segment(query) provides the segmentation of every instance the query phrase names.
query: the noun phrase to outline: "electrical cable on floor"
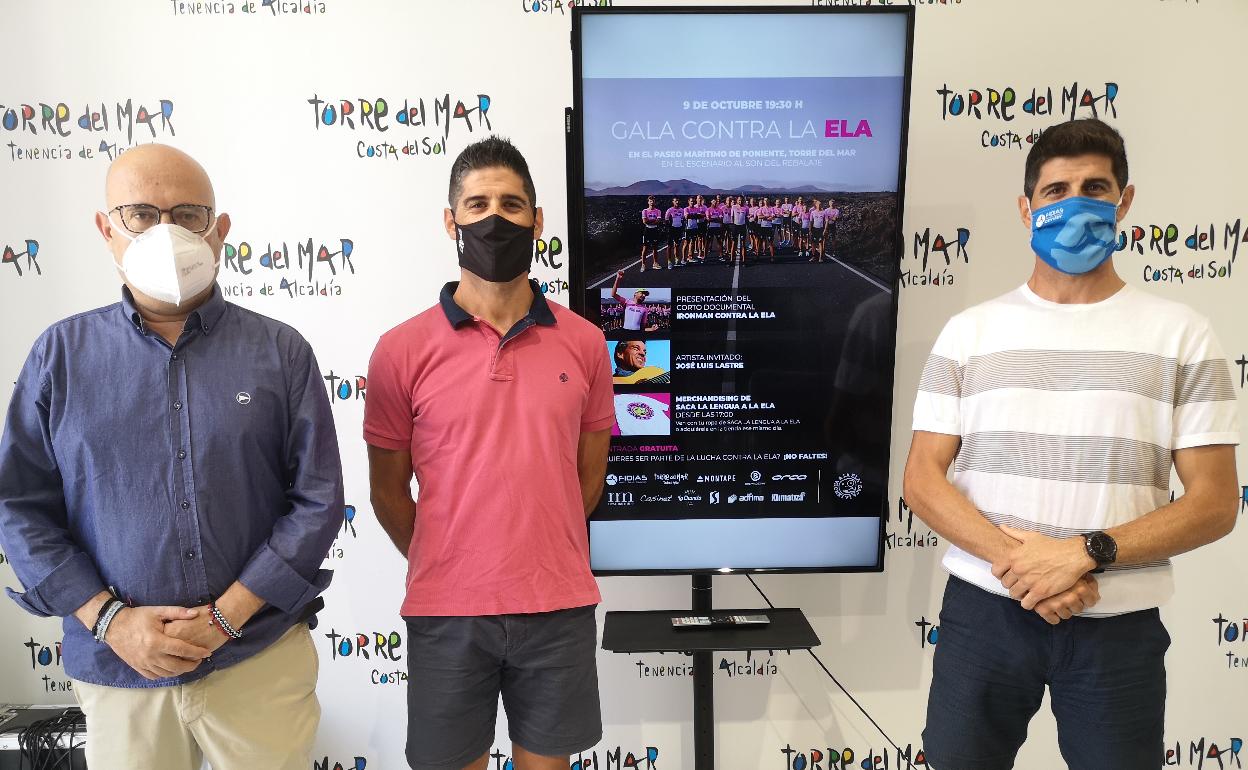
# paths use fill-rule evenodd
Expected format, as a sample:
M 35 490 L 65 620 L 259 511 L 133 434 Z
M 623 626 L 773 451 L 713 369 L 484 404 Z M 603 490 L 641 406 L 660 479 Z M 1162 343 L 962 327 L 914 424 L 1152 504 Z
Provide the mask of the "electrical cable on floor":
M 63 767 L 74 770 L 73 751 L 84 746 L 77 741 L 78 734 L 85 731 L 85 717 L 79 709 L 66 709 L 63 713 L 31 724 L 18 733 L 19 761 L 19 770 L 26 770 L 26 762 L 30 761 L 30 770 L 57 770 Z M 61 745 L 68 737 L 68 746 Z
M 806 650 L 832 681 L 862 713 L 893 748 L 897 750 L 899 757 L 904 756 L 905 752 L 897 744 L 884 730 L 849 691 L 844 687 L 812 649 Z M 777 609 L 751 575 L 747 573 L 746 577 L 771 609 Z M 913 764 L 907 756 L 906 763 L 907 770 L 913 770 Z

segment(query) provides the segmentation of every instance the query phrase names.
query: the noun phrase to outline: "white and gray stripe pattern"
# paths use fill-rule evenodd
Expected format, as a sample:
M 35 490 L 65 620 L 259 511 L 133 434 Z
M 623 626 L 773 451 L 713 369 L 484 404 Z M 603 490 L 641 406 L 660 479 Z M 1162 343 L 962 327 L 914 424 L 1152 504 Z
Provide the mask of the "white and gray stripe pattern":
M 940 333 L 923 368 L 912 424 L 913 430 L 960 438 L 951 481 L 988 521 L 1082 544 L 1081 534 L 1138 521 L 1165 502 L 1171 488 L 1175 453 L 1190 447 L 1240 443 L 1237 371 L 1205 318 L 1188 307 L 1126 286 L 1105 301 L 1073 305 L 1045 300 L 1026 286 L 953 316 Z M 1144 564 L 1110 565 L 1101 576 L 1101 601 L 1087 617 L 1109 616 L 1160 606 L 1174 594 L 1174 568 L 1167 559 Z M 1003 591 L 989 564 L 951 543 L 942 561 L 947 570 L 987 591 Z
M 1175 402 L 1175 407 L 1191 403 L 1235 400 L 1235 392 L 1227 362 L 1223 359 L 1212 359 L 1178 367 L 1178 382 Z
M 961 397 L 962 369 L 955 360 L 931 353 L 925 363 L 918 388 L 920 391 L 955 397 Z
M 1175 406 L 1198 402 L 1234 401 L 1235 394 L 1228 366 L 1223 359 L 1212 359 L 1181 367 L 1174 358 L 1139 352 L 1119 351 L 1008 350 L 970 357 L 964 367 L 951 359 L 933 353 L 926 361 L 919 385 L 919 391 L 956 397 L 968 397 L 994 390 L 1011 388 L 1069 392 L 1088 391 L 1116 391 L 1135 394 Z
M 955 465 L 955 471 L 1007 474 L 1069 482 L 1113 484 L 1132 484 L 1168 490 L 1172 463 L 1171 452 L 1164 447 L 1147 442 L 1108 436 L 1067 436 L 1008 431 L 989 431 L 964 435 Z
M 1116 351 L 1008 350 L 969 357 L 964 370 L 962 396 L 967 397 L 995 389 L 1018 388 L 1052 391 L 1118 391 L 1138 394 L 1147 398 L 1167 403 L 1174 401 L 1177 360 L 1152 354 Z

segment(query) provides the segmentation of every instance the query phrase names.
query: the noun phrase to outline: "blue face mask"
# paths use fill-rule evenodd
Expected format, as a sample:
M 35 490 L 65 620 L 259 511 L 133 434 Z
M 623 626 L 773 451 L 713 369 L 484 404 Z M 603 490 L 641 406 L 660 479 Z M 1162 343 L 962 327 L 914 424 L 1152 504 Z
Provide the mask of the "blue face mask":
M 1041 260 L 1062 273 L 1078 275 L 1090 272 L 1111 256 L 1117 246 L 1116 215 L 1118 205 L 1097 199 L 1082 197 L 1072 197 L 1031 212 L 1032 229 L 1031 246 Z

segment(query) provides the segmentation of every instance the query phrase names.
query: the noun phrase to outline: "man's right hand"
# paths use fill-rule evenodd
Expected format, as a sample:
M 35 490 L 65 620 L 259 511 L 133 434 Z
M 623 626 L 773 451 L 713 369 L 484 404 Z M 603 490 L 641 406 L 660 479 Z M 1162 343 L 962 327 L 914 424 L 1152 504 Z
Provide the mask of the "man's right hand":
M 212 651 L 166 635 L 164 631 L 164 622 L 197 618 L 198 610 L 172 606 L 125 607 L 112 619 L 104 640 L 120 658 L 146 679 L 152 680 L 182 675 L 195 670 L 202 660 L 210 656 Z
M 1094 576 L 1087 574 L 1077 580 L 1072 587 L 1038 603 L 1033 610 L 1051 624 L 1055 625 L 1069 619 L 1094 606 L 1099 600 L 1099 586 Z

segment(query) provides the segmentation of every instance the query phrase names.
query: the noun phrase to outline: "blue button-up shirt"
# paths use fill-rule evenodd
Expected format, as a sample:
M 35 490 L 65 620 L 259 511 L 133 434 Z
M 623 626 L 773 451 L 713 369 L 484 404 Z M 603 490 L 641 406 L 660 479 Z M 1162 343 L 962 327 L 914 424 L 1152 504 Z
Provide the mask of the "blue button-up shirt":
M 188 319 L 174 347 L 144 325 L 125 289 L 121 302 L 57 322 L 38 338 L 16 384 L 0 448 L 0 539 L 26 592 L 7 591 L 23 608 L 39 616 L 64 616 L 63 660 L 68 676 L 95 684 L 125 687 L 165 686 L 194 680 L 258 653 L 305 616 L 310 604 L 328 585 L 332 573 L 319 568 L 344 519 L 343 489 L 335 428 L 319 368 L 309 344 L 289 326 L 224 301 L 218 288 Z M 268 604 L 246 624 L 242 640 L 230 641 L 189 675 L 153 681 L 145 680 L 92 635 L 72 613 L 104 589 L 135 605 L 199 606 L 221 595 L 237 579 Z

